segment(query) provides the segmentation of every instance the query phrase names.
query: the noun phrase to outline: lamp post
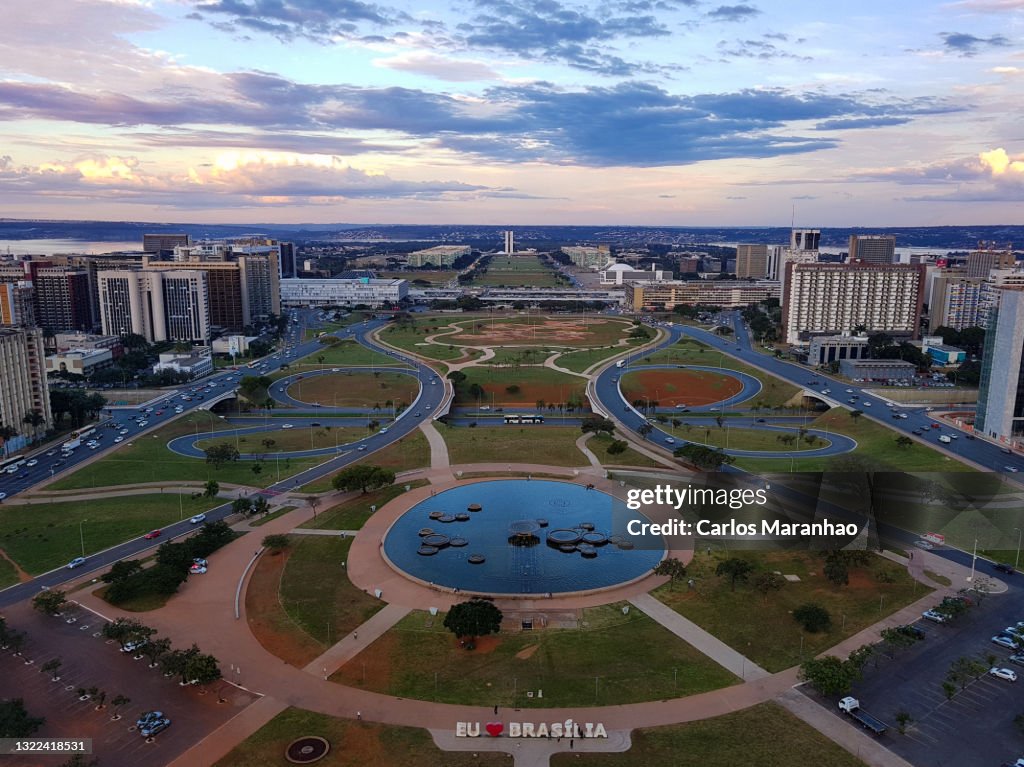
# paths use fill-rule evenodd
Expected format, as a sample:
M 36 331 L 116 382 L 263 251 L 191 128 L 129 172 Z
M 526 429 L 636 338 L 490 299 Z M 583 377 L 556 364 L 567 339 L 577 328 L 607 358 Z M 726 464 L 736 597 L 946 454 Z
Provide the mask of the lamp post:
M 971 574 L 966 580 L 969 582 L 973 582 L 974 577 L 976 568 L 977 552 L 977 545 L 978 541 L 975 537 L 972 558 Z
M 1016 553 L 1015 562 L 1014 568 L 1017 569 L 1019 562 L 1021 546 L 1021 540 L 1022 532 L 1021 528 L 1014 528 L 1014 530 L 1018 532 L 1018 541 Z
M 84 520 L 80 520 L 79 527 L 80 525 L 80 537 L 81 551 L 82 557 L 85 557 L 84 536 L 83 526 L 84 522 L 89 520 L 82 519 Z

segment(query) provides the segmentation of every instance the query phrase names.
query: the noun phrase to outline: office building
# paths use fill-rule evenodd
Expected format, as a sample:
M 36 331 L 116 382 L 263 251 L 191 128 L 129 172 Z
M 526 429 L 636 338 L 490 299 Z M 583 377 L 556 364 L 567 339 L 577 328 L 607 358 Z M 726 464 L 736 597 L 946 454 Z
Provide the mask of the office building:
M 504 239 L 504 253 L 510 255 L 514 253 L 514 233 L 512 230 L 508 230 L 503 233 Z
M 165 370 L 188 374 L 190 381 L 214 373 L 214 367 L 212 358 L 209 354 L 195 353 L 182 354 L 178 353 L 164 353 L 159 355 L 159 361 L 153 365 L 153 372 L 158 373 Z
M 169 255 L 173 254 L 175 248 L 181 246 L 189 246 L 191 243 L 191 236 L 185 233 L 154 233 L 143 235 L 143 252 L 160 256 Z
M 779 284 L 774 281 L 760 281 L 754 282 L 727 280 L 690 280 L 692 281 L 632 282 L 625 284 L 625 308 L 630 311 L 671 310 L 678 305 L 693 305 L 728 308 L 741 308 L 773 298 L 779 298 Z
M 5 329 L 0 330 L 0 424 L 17 430 L 20 437 L 11 440 L 5 447 L 8 451 L 27 444 L 28 438 L 52 428 L 53 421 L 46 375 L 42 329 Z M 35 430 L 23 422 L 24 417 L 31 412 L 38 412 L 45 421 Z
M 895 235 L 851 235 L 849 239 L 848 262 L 858 262 L 873 264 L 890 264 L 895 262 Z
M 681 274 L 691 274 L 695 275 L 699 272 L 700 266 L 700 257 L 695 257 L 687 256 L 678 258 L 678 272 Z
M 636 269 L 626 264 L 618 263 L 609 263 L 600 273 L 600 285 L 622 285 L 630 281 L 643 282 L 660 282 L 666 279 L 666 273 L 652 265 L 650 270 Z M 671 272 L 667 278 L 671 278 Z
M 836 335 L 861 328 L 868 333 L 884 332 L 891 335 L 917 337 L 922 306 L 924 269 L 923 265 L 873 264 L 789 263 L 787 269 L 782 301 L 782 317 L 786 342 L 792 344 L 805 342 L 815 335 Z
M 57 352 L 46 357 L 46 373 L 66 373 L 84 376 L 88 376 L 97 371 L 114 366 L 114 358 L 110 349 L 94 349 L 71 349 Z
M 34 304 L 34 290 L 31 282 L 23 281 L 8 283 L 0 283 L 0 326 L 15 327 L 36 327 Z
M 281 301 L 285 307 L 319 306 L 339 306 L 363 304 L 372 307 L 397 304 L 408 295 L 408 281 L 401 279 L 376 279 L 363 278 L 354 280 L 336 279 L 286 279 L 281 282 Z
M 39 326 L 57 332 L 76 330 L 88 330 L 92 328 L 92 298 L 89 290 L 88 275 L 85 271 L 57 265 L 50 259 L 33 259 L 4 264 L 0 269 L 0 283 L 8 284 L 29 282 L 32 286 L 34 323 Z
M 847 359 L 840 361 L 840 374 L 853 381 L 882 382 L 909 381 L 915 377 L 917 370 L 916 366 L 912 363 L 900 360 Z
M 610 248 L 607 244 L 595 247 L 591 246 L 562 246 L 561 250 L 570 260 L 573 264 L 582 268 L 590 268 L 596 270 L 610 261 Z
M 982 358 L 980 386 L 974 430 L 994 440 L 1017 447 L 1024 445 L 1024 336 L 1024 286 L 1001 287 L 998 305 L 991 315 Z
M 771 246 L 764 244 L 739 244 L 737 248 L 737 252 L 735 272 L 737 279 L 751 278 L 756 279 L 765 279 L 768 274 L 768 252 Z
M 54 346 L 58 352 L 74 349 L 105 349 L 110 350 L 114 361 L 123 356 L 124 351 L 121 337 L 114 335 L 105 336 L 80 333 L 56 334 L 54 338 Z
M 112 270 L 101 272 L 99 276 L 101 320 L 104 334 L 124 335 L 130 333 L 144 336 L 150 343 L 168 340 L 207 345 L 210 337 L 209 310 L 206 271 L 177 269 L 154 271 L 134 271 Z
M 808 353 L 807 364 L 816 366 L 844 360 L 860 360 L 869 358 L 870 352 L 868 337 L 861 335 L 842 334 L 837 336 L 815 336 L 810 339 Z
M 1009 247 L 1004 250 L 997 249 L 993 246 L 981 247 L 984 243 L 979 243 L 979 248 L 969 253 L 967 258 L 966 267 L 967 277 L 974 279 L 988 279 L 993 269 L 1013 269 L 1016 264 L 1015 256 Z
M 412 252 L 408 255 L 408 267 L 420 267 L 431 265 L 438 267 L 451 267 L 458 258 L 469 255 L 472 251 L 470 246 L 464 245 L 443 245 Z
M 820 239 L 821 234 L 819 229 L 802 229 L 792 228 L 789 250 L 796 252 L 814 252 L 815 254 L 819 251 Z

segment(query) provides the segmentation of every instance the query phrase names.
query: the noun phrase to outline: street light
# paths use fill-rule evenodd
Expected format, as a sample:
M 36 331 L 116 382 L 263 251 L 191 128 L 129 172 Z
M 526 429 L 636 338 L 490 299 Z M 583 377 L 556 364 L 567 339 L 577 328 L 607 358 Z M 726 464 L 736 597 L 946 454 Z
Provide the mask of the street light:
M 1018 541 L 1014 568 L 1017 569 L 1019 562 L 1021 546 L 1021 538 L 1022 532 L 1021 528 L 1014 528 L 1018 533 Z
M 84 537 L 83 526 L 84 522 L 89 520 L 82 519 L 84 520 L 80 520 L 80 534 L 81 552 L 83 559 L 85 556 Z
M 977 556 L 977 547 L 978 541 L 975 537 L 972 559 L 971 575 L 967 578 L 967 582 L 973 582 L 975 572 Z

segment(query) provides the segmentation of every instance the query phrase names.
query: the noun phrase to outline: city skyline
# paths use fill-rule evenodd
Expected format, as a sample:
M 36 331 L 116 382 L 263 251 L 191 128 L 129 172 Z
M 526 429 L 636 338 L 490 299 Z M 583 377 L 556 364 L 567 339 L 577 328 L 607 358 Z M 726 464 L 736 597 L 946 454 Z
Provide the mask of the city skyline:
M 1013 108 L 1024 82 L 1024 0 L 963 0 L 956 2 L 861 3 L 855 16 L 805 2 L 721 4 L 682 0 L 626 0 L 608 3 L 483 0 L 462 4 L 365 3 L 358 0 L 13 0 L 6 9 L 11 36 L 0 44 L 0 200 L 8 217 L 258 223 L 408 223 L 698 225 L 796 226 L 1011 224 L 1024 194 L 1024 157 Z

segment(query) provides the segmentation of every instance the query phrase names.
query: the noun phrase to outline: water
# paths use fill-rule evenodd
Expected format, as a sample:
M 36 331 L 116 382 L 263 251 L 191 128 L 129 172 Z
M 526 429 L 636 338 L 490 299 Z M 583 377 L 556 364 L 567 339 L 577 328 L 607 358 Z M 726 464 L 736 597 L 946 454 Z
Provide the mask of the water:
M 571 483 L 540 480 L 501 480 L 461 486 L 441 493 L 414 506 L 394 523 L 385 539 L 384 550 L 390 560 L 409 575 L 434 584 L 471 593 L 494 594 L 531 594 L 562 593 L 609 587 L 648 574 L 665 552 L 660 538 L 641 539 L 627 535 L 624 526 L 627 519 L 643 519 L 637 512 L 625 512 L 623 503 L 602 492 Z M 549 531 L 575 527 L 583 523 L 592 523 L 596 532 L 627 537 L 637 545 L 633 550 L 623 550 L 612 544 L 595 547 L 596 557 L 584 558 L 579 552 L 564 553 L 544 542 Z M 418 555 L 423 527 L 450 537 L 461 537 L 470 541 L 465 547 L 445 547 L 432 556 Z M 536 531 L 540 543 L 532 546 L 512 546 L 508 541 L 513 522 L 546 519 L 549 525 Z M 431 511 L 469 514 L 469 521 L 441 522 L 428 516 Z M 476 554 L 485 556 L 484 564 L 470 564 L 469 556 Z M 468 505 L 478 503 L 484 508 L 478 512 L 467 512 Z
M 142 251 L 142 239 L 135 241 L 93 241 L 66 239 L 29 239 L 27 240 L 0 240 L 0 255 L 38 255 L 51 255 L 68 253 L 87 254 L 98 254 L 119 251 Z

